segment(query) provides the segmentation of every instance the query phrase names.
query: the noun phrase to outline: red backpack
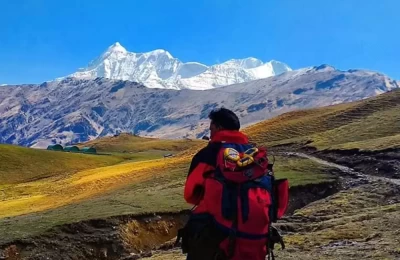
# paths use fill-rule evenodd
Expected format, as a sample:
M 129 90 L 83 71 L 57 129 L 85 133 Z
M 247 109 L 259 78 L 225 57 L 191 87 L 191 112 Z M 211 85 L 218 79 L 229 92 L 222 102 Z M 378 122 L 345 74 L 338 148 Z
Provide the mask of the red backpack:
M 275 180 L 273 172 L 273 164 L 268 161 L 266 148 L 245 144 L 222 143 L 222 146 L 217 156 L 216 170 L 205 178 L 205 190 L 202 202 L 209 212 L 200 214 L 192 214 L 186 226 L 178 234 L 178 240 L 182 237 L 182 245 L 183 253 L 189 253 L 188 259 L 201 259 L 264 260 L 266 255 L 274 257 L 272 251 L 274 244 L 278 242 L 284 247 L 283 241 L 277 230 L 272 227 L 271 223 L 275 222 L 284 215 L 288 204 L 289 194 L 289 185 L 287 179 Z M 213 256 L 207 259 L 205 255 Z

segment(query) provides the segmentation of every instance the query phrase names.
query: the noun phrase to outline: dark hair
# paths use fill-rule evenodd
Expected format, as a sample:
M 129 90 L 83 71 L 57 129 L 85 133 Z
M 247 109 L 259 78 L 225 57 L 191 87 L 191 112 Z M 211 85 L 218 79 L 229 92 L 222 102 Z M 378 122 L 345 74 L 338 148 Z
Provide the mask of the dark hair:
M 227 130 L 239 130 L 240 128 L 240 123 L 239 119 L 235 113 L 228 109 L 224 108 L 221 108 L 210 111 L 209 118 L 213 124 L 214 124 L 218 127 L 220 127 Z

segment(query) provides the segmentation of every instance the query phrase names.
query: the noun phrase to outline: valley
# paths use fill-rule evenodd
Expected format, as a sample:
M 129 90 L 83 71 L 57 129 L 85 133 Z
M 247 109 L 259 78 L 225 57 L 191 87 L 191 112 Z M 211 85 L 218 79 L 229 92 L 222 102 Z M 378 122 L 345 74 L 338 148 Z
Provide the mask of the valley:
M 56 255 L 61 259 L 186 259 L 168 241 L 173 240 L 177 229 L 184 223 L 189 207 L 182 199 L 183 187 L 191 156 L 207 142 L 196 140 L 166 140 L 137 137 L 126 133 L 118 136 L 102 138 L 89 143 L 100 151 L 109 154 L 96 156 L 34 150 L 0 145 L 9 151 L 1 159 L 17 166 L 19 160 L 42 157 L 44 153 L 54 156 L 53 163 L 61 159 L 94 161 L 83 168 L 72 168 L 67 172 L 57 172 L 50 168 L 41 175 L 22 178 L 15 174 L 12 167 L 5 168 L 10 175 L 19 177 L 2 186 L 3 196 L 0 202 L 0 244 L 0 255 L 8 255 L 8 259 L 42 259 Z M 395 140 L 399 132 L 398 123 L 399 91 L 393 91 L 374 98 L 335 106 L 288 113 L 244 129 L 253 142 L 268 146 L 271 154 L 276 156 L 275 170 L 278 178 L 287 177 L 290 181 L 290 207 L 285 218 L 276 224 L 283 231 L 287 247 L 284 251 L 276 250 L 275 254 L 284 259 L 358 259 L 362 258 L 385 259 L 396 259 L 400 254 L 398 247 L 400 189 L 397 164 L 400 148 Z M 164 153 L 174 153 L 173 158 L 161 158 Z M 20 157 L 21 150 L 32 157 Z M 141 152 L 151 157 L 145 158 L 138 156 Z

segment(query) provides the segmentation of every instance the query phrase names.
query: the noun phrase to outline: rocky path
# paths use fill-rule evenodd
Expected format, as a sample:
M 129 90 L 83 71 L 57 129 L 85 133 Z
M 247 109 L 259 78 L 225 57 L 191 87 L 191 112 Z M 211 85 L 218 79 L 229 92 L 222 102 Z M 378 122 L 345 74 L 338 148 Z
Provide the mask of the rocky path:
M 351 168 L 324 160 L 304 153 L 294 152 L 286 152 L 285 155 L 292 156 L 296 156 L 309 159 L 314 161 L 320 164 L 339 169 L 341 171 L 353 177 L 355 177 L 369 180 L 370 181 L 382 181 L 392 183 L 398 185 L 400 185 L 400 179 L 398 179 L 369 175 L 362 173 L 356 171 Z

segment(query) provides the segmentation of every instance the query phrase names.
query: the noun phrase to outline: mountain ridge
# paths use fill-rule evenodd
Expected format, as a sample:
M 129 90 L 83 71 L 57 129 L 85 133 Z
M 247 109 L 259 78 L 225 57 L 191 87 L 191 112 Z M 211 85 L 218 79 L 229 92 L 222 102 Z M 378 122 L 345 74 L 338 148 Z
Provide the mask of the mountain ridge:
M 201 91 L 187 89 L 177 90 L 148 88 L 142 84 L 134 82 L 101 78 L 91 79 L 66 78 L 60 81 L 48 82 L 38 85 L 21 85 L 0 87 L 0 143 L 17 144 L 27 146 L 44 147 L 51 143 L 69 144 L 87 141 L 103 136 L 112 135 L 118 132 L 128 132 L 143 136 L 170 138 L 199 138 L 208 133 L 208 114 L 212 109 L 223 106 L 232 109 L 239 117 L 244 127 L 286 112 L 301 109 L 325 106 L 354 101 L 381 94 L 400 87 L 397 82 L 380 73 L 360 70 L 339 71 L 327 64 L 288 72 L 273 77 Z

